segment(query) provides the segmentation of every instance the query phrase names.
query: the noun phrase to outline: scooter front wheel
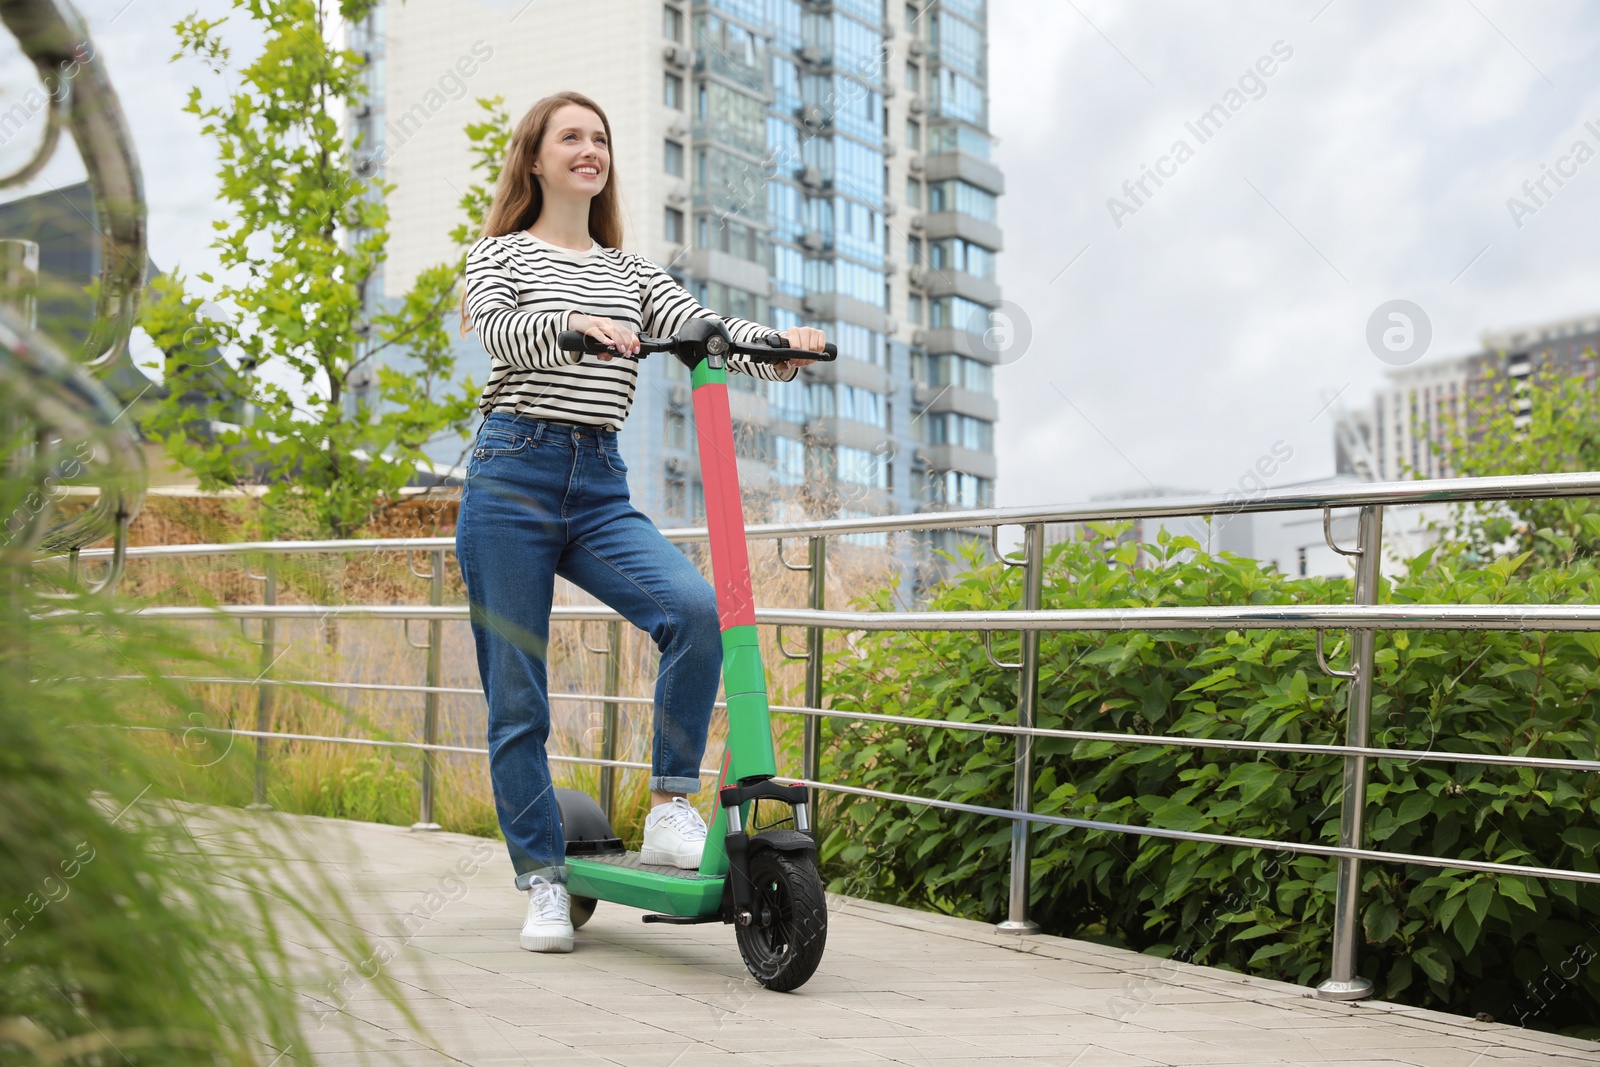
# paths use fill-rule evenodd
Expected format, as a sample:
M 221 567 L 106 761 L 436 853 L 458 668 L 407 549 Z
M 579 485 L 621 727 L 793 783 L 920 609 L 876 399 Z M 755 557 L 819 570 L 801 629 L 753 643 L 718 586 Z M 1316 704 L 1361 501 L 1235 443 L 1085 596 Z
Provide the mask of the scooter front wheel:
M 736 938 L 747 969 L 764 987 L 777 991 L 790 991 L 804 984 L 818 968 L 826 942 L 827 914 L 823 887 L 812 856 L 769 849 L 758 850 L 750 859 L 749 870 L 752 883 L 752 923 L 736 926 Z

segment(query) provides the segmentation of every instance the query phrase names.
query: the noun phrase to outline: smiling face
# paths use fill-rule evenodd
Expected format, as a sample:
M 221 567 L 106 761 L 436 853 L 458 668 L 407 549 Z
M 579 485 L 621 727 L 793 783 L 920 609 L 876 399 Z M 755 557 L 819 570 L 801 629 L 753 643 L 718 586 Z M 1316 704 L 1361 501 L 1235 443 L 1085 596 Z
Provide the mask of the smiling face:
M 592 197 L 604 187 L 610 171 L 609 141 L 602 119 L 593 111 L 578 104 L 566 104 L 552 114 L 531 171 L 546 197 Z

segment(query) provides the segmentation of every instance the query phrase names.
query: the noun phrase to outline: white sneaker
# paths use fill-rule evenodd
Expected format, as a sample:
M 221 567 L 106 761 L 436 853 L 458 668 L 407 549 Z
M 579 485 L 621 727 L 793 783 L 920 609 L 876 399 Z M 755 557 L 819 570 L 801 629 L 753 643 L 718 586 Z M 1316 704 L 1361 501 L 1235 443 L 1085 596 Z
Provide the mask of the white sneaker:
M 569 894 L 565 885 L 552 883 L 536 876 L 529 886 L 529 905 L 526 919 L 520 935 L 520 946 L 527 950 L 539 952 L 569 952 L 573 950 L 574 929 L 571 923 Z
M 668 803 L 653 807 L 646 819 L 640 853 L 642 864 L 669 865 L 684 869 L 697 869 L 700 865 L 707 834 L 706 823 L 686 799 L 679 797 Z

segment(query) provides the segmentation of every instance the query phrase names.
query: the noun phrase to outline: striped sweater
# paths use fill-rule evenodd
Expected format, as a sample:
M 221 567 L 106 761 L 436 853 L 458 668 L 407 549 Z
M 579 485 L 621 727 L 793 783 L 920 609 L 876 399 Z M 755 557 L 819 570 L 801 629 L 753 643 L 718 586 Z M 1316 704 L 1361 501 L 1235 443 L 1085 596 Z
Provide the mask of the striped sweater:
M 467 315 L 491 358 L 491 370 L 478 406 L 483 413 L 500 412 L 619 430 L 631 407 L 638 376 L 637 361 L 625 358 L 603 361 L 594 355 L 564 352 L 557 347 L 557 335 L 568 328 L 574 312 L 610 318 L 643 335 L 662 337 L 674 334 L 692 317 L 717 318 L 656 264 L 636 254 L 594 245 L 585 253 L 553 245 L 520 230 L 501 236 L 481 238 L 470 250 L 466 259 Z M 735 341 L 760 344 L 777 332 L 771 327 L 737 318 L 721 317 Z M 769 380 L 791 380 L 796 369 L 781 373 L 771 365 L 748 362 L 734 355 L 728 367 Z

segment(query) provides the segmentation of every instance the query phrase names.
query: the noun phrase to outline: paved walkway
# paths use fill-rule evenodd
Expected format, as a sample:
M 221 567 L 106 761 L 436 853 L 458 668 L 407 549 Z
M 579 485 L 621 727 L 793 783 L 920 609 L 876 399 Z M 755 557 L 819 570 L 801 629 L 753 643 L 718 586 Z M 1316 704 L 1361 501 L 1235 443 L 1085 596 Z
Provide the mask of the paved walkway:
M 349 891 L 359 924 L 377 941 L 378 957 L 360 970 L 396 980 L 425 1030 L 415 1027 L 356 970 L 305 986 L 308 1033 L 322 1064 L 490 1065 L 686 1067 L 703 1064 L 797 1065 L 898 1064 L 950 1067 L 1331 1064 L 1353 1067 L 1574 1067 L 1600 1064 L 1600 1045 L 1383 1003 L 1339 1005 L 1318 1001 L 1302 988 L 1054 937 L 1007 938 L 986 925 L 843 898 L 830 898 L 829 945 L 818 974 L 795 994 L 772 994 L 749 980 L 728 927 L 643 925 L 637 910 L 602 903 L 570 955 L 529 954 L 516 946 L 525 897 L 513 888 L 504 848 L 477 838 L 293 816 L 297 836 Z M 301 953 L 307 961 L 328 959 L 306 939 Z

